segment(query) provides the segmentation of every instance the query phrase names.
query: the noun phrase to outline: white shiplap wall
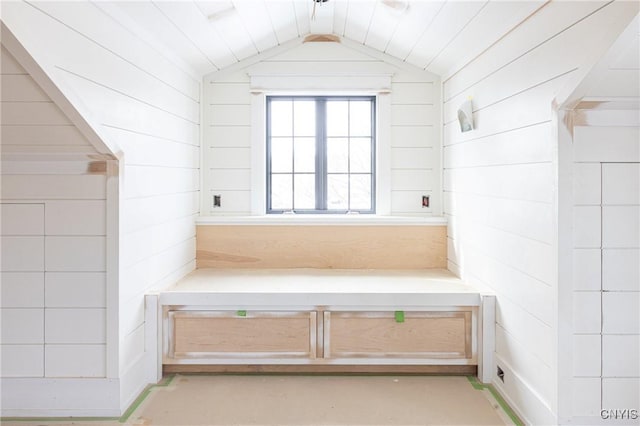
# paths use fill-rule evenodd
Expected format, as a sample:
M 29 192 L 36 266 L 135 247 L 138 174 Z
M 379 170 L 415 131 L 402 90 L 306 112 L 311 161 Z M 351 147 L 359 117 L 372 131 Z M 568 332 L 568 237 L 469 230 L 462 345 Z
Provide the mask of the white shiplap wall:
M 638 264 L 640 256 L 640 119 L 636 109 L 636 120 L 624 120 L 625 112 L 618 112 L 622 119 L 619 126 L 612 125 L 578 126 L 574 128 L 574 159 L 573 296 L 573 368 L 572 399 L 573 417 L 600 419 L 600 409 L 612 409 L 619 406 L 634 408 L 640 399 L 639 365 L 640 331 L 640 268 Z M 598 111 L 581 111 L 584 116 L 598 116 Z M 615 143 L 615 148 L 608 146 L 609 142 Z
M 388 181 L 378 185 L 388 189 L 379 197 L 386 198 L 391 215 L 441 215 L 439 126 L 440 120 L 440 83 L 438 77 L 407 65 L 366 48 L 346 43 L 294 43 L 276 54 L 205 77 L 204 166 L 203 215 L 248 215 L 252 213 L 252 173 L 263 173 L 252 169 L 252 127 L 256 114 L 258 120 L 264 120 L 264 111 L 260 108 L 252 110 L 252 96 L 262 96 L 252 86 L 252 75 L 276 82 L 278 89 L 267 93 L 289 93 L 302 86 L 296 93 L 314 94 L 323 93 L 358 93 L 356 88 L 349 90 L 348 78 L 365 78 L 382 74 L 391 75 L 391 94 L 380 95 L 388 98 L 387 109 L 379 107 L 378 123 L 389 123 L 387 141 L 383 141 L 379 129 L 378 150 L 385 142 L 390 149 L 378 151 L 379 160 L 390 168 L 386 173 L 378 173 Z M 421 195 L 431 196 L 431 208 L 421 208 Z M 222 207 L 213 209 L 213 195 L 222 195 Z M 258 135 L 259 143 L 264 143 L 263 136 Z M 295 81 L 289 89 L 286 81 Z
M 504 382 L 494 379 L 495 385 L 528 424 L 554 424 L 557 413 L 557 384 L 557 308 L 557 275 L 556 268 L 557 244 L 555 189 L 557 181 L 555 168 L 557 140 L 553 136 L 553 99 L 562 88 L 577 85 L 585 72 L 581 67 L 590 65 L 602 54 L 637 11 L 635 5 L 628 3 L 585 2 L 581 3 L 551 2 L 444 82 L 443 87 L 444 131 L 444 211 L 449 220 L 449 267 L 471 283 L 492 288 L 497 294 L 495 361 L 505 372 Z M 461 134 L 455 117 L 457 109 L 469 96 L 473 97 L 476 130 Z
M 640 51 L 640 17 L 636 17 L 582 84 L 577 95 L 583 97 L 575 109 L 566 113 L 575 120 L 567 141 L 570 145 L 564 153 L 573 173 L 567 175 L 571 180 L 571 205 L 572 235 L 570 243 L 572 255 L 571 264 L 573 285 L 570 294 L 573 309 L 570 333 L 572 366 L 569 384 L 572 423 L 606 424 L 612 420 L 601 418 L 601 410 L 615 410 L 615 406 L 636 409 L 640 400 L 640 265 Z M 626 421 L 633 420 L 628 413 Z
M 43 91 L 33 78 L 3 46 L 0 69 L 2 110 L 1 132 L 2 140 L 2 160 L 0 212 L 2 247 L 0 308 L 2 328 L 1 340 L 2 360 L 0 372 L 3 382 L 3 409 L 19 409 L 16 414 L 27 413 L 41 402 L 36 398 L 31 401 L 20 399 L 16 392 L 16 381 L 28 382 L 35 387 L 45 387 L 56 381 L 82 387 L 82 378 L 107 382 L 106 265 L 106 170 L 94 173 L 88 172 L 91 157 L 99 154 L 80 133 L 55 103 Z M 53 403 L 53 410 L 69 410 L 91 408 L 75 404 L 65 406 Z
M 117 407 L 121 411 L 127 407 L 147 383 L 145 364 L 144 329 L 144 293 L 154 288 L 173 282 L 195 268 L 195 235 L 194 218 L 198 213 L 199 191 L 199 152 L 200 88 L 199 79 L 185 66 L 154 45 L 143 40 L 134 27 L 125 27 L 126 21 L 112 5 L 86 2 L 60 3 L 36 3 L 12 2 L 3 6 L 3 21 L 25 48 L 29 52 L 120 159 L 120 193 L 119 212 L 111 213 L 119 222 L 119 257 L 110 260 L 119 269 L 117 315 L 107 320 L 117 326 L 118 360 L 113 377 L 119 387 Z

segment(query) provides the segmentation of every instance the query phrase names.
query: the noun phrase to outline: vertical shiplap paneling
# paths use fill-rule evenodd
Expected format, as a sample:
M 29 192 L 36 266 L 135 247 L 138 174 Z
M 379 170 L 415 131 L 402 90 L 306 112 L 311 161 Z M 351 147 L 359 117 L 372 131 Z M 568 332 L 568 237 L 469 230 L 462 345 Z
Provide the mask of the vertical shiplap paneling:
M 586 3 L 575 7 L 556 2 L 548 4 L 461 69 L 453 71 L 443 86 L 444 195 L 446 215 L 449 219 L 449 263 L 467 280 L 492 288 L 497 294 L 497 326 L 502 340 L 495 350 L 498 364 L 512 380 L 494 382 L 527 423 L 555 423 L 556 343 L 557 330 L 552 309 L 558 286 L 554 271 L 554 213 L 553 190 L 555 177 L 553 170 L 555 143 L 551 133 L 552 99 L 561 88 L 578 83 L 576 70 L 585 64 L 591 54 L 586 40 L 598 38 L 594 30 L 611 21 L 623 23 L 627 19 L 625 6 L 606 7 L 592 15 L 602 4 Z M 575 287 L 583 302 L 574 313 L 577 321 L 584 321 L 584 336 L 591 336 L 590 307 L 599 311 L 599 294 L 588 290 L 599 283 L 587 282 Z M 461 134 L 457 121 L 457 108 L 469 97 L 473 98 L 475 130 Z M 596 241 L 586 240 L 574 261 L 581 262 L 589 257 Z M 580 366 L 596 365 L 600 360 L 581 359 Z M 584 400 L 576 399 L 576 408 L 588 405 Z M 589 196 L 577 209 L 588 209 Z M 531 356 L 540 362 L 533 367 Z M 579 348 L 583 340 L 572 342 Z M 580 374 L 593 371 L 585 367 Z
M 365 52 L 366 48 L 360 52 L 335 43 L 308 43 L 296 47 L 254 65 L 252 69 L 271 75 L 281 72 L 293 73 L 297 70 L 311 81 L 319 69 L 334 70 L 339 69 L 340 73 L 357 75 L 375 70 L 393 73 L 391 93 L 391 158 L 385 160 L 392 164 L 388 184 L 379 186 L 391 188 L 385 198 L 389 198 L 393 215 L 427 216 L 440 214 L 441 210 L 439 170 L 440 166 L 440 153 L 437 128 L 439 124 L 440 108 L 438 103 L 440 86 L 436 76 L 419 70 L 401 69 Z M 250 82 L 245 69 L 234 73 L 212 74 L 205 81 L 205 101 L 204 163 L 207 170 L 204 175 L 203 214 L 220 215 L 251 215 L 251 103 Z M 213 207 L 213 195 L 222 195 L 222 205 L 218 209 Z M 430 196 L 430 208 L 422 208 L 422 195 Z M 315 94 L 311 88 L 304 93 Z

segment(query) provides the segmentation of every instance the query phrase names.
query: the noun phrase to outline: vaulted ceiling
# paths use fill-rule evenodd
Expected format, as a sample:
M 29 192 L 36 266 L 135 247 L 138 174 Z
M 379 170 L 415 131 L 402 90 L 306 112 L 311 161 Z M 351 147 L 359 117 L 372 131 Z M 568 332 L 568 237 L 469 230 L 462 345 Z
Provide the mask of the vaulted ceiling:
M 146 36 L 165 48 L 200 75 L 211 73 L 286 42 L 313 34 L 331 34 L 365 45 L 423 69 L 447 77 L 467 63 L 545 4 L 544 0 L 526 1 L 473 1 L 329 0 L 324 3 L 316 3 L 312 0 L 242 0 L 220 1 L 145 1 L 117 2 L 114 6 Z

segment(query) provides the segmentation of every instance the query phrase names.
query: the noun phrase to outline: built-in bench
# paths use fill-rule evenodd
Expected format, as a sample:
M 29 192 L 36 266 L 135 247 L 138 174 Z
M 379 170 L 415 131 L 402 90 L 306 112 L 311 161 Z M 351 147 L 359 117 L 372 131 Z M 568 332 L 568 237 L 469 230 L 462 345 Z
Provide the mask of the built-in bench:
M 196 239 L 196 270 L 169 288 L 147 296 L 146 323 L 147 346 L 152 349 L 157 378 L 164 372 L 408 372 L 478 374 L 481 380 L 489 380 L 492 367 L 495 298 L 469 286 L 447 270 L 447 222 L 444 218 L 353 215 L 334 217 L 296 215 L 276 216 L 198 218 Z
M 482 294 L 445 270 L 373 270 L 297 269 L 198 269 L 171 287 L 159 293 L 147 296 L 147 322 L 162 324 L 156 332 L 159 340 L 158 363 L 167 372 L 221 371 L 228 372 L 269 371 L 360 372 L 427 372 L 475 374 L 477 366 L 481 379 L 489 373 L 493 344 L 494 296 Z

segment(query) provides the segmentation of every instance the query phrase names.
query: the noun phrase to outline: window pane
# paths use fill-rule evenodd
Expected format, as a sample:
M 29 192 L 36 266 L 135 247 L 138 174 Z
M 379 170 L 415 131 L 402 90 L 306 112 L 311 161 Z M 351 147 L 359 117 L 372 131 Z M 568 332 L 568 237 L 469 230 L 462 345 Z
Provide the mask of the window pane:
M 294 136 L 315 136 L 316 132 L 315 113 L 316 112 L 315 105 L 315 101 L 294 101 Z
M 352 138 L 350 141 L 350 172 L 355 173 L 367 173 L 371 172 L 371 138 Z
M 294 142 L 295 143 L 294 150 L 294 167 L 296 173 L 303 172 L 315 172 L 315 165 L 316 147 L 314 138 L 296 138 Z
M 350 136 L 371 136 L 371 102 L 367 100 L 368 101 L 350 101 L 349 121 L 350 127 Z
M 344 137 L 348 136 L 349 108 L 348 110 L 349 102 L 347 101 L 326 101 L 326 122 L 327 134 L 329 137 L 336 136 L 340 136 Z
M 271 100 L 271 136 L 293 136 L 293 102 L 290 100 Z
M 330 174 L 327 178 L 327 208 L 330 210 L 348 210 L 348 183 L 349 179 L 347 174 Z
M 371 211 L 375 209 L 373 187 L 375 176 L 375 157 L 374 144 L 375 102 L 372 97 L 358 96 L 304 96 L 272 97 L 268 96 L 269 119 L 266 124 L 268 139 L 267 165 L 270 172 L 268 181 L 269 209 L 275 212 L 295 210 L 305 212 L 328 212 L 336 213 L 350 210 Z M 322 191 L 316 191 L 322 186 Z
M 348 173 L 349 149 L 348 139 L 344 138 L 327 138 L 327 171 L 330 173 Z
M 350 206 L 350 210 L 371 210 L 371 175 L 366 174 L 364 175 L 356 175 L 352 174 L 350 177 L 350 189 L 351 193 Z
M 271 138 L 271 170 L 273 173 L 292 172 L 293 156 L 293 140 L 290 138 Z
M 271 199 L 272 209 L 277 210 L 292 210 L 292 204 L 293 195 L 292 174 L 283 174 L 281 175 L 272 175 L 271 181 L 272 185 L 271 190 Z
M 315 209 L 315 176 L 312 174 L 296 174 L 294 177 L 294 196 L 295 194 L 294 205 L 294 209 Z

